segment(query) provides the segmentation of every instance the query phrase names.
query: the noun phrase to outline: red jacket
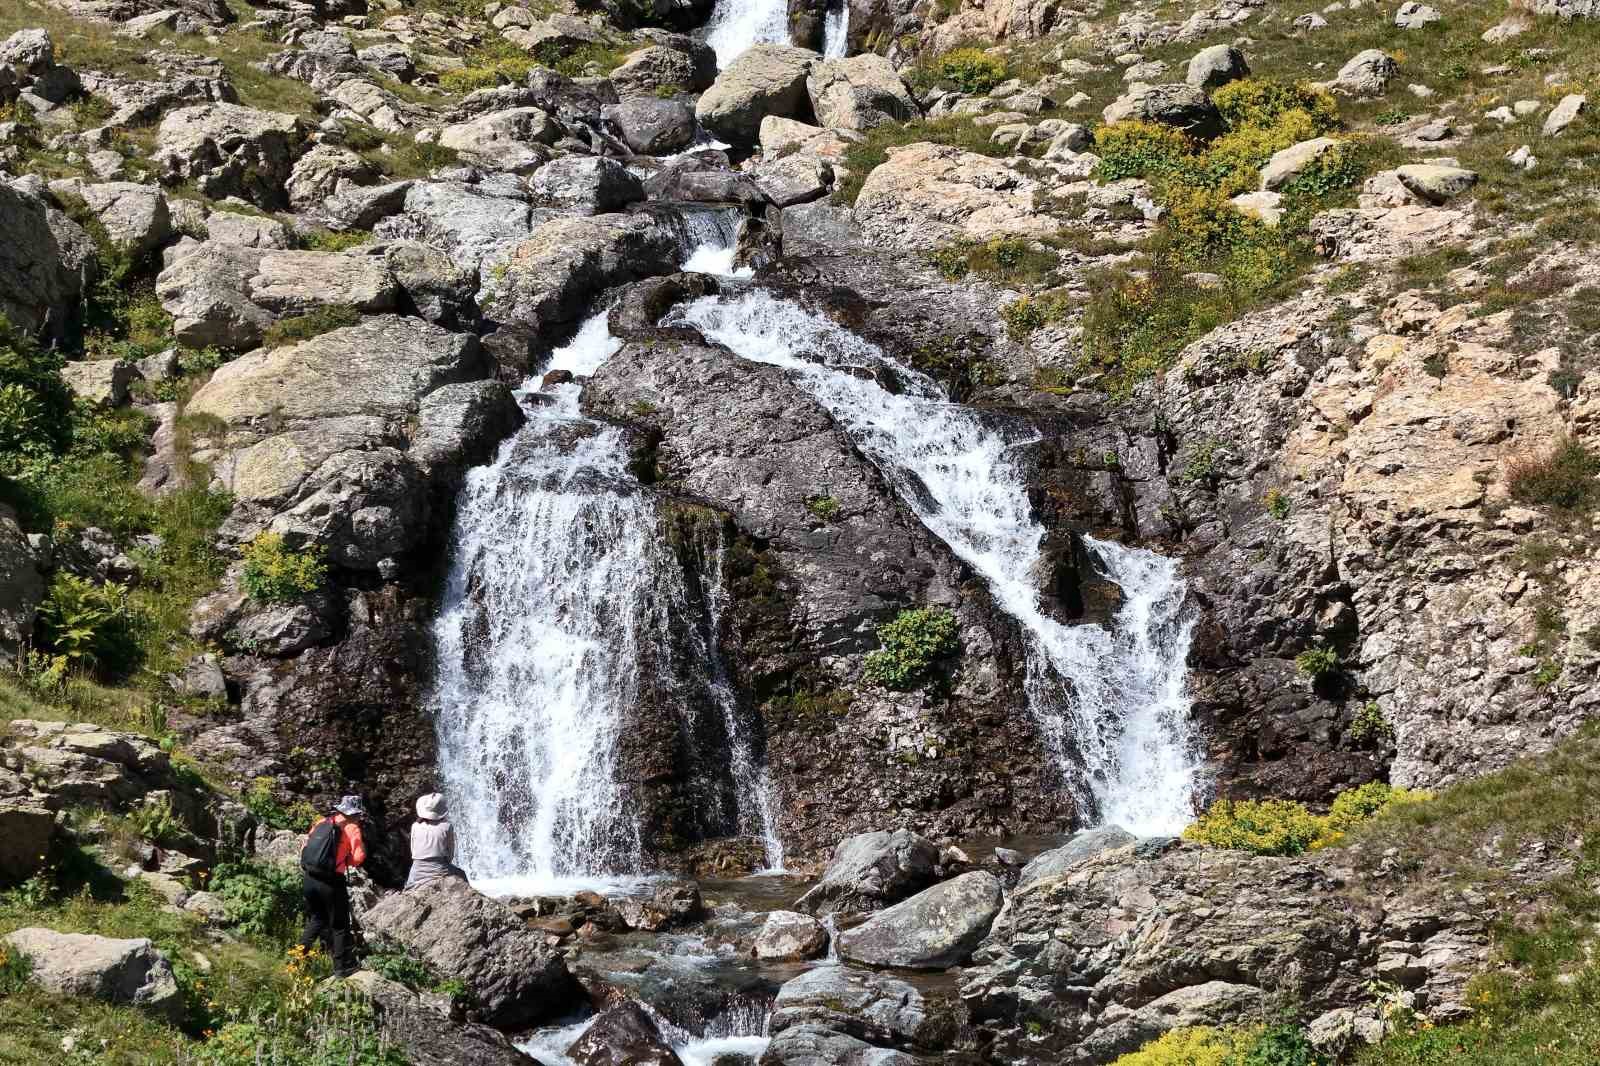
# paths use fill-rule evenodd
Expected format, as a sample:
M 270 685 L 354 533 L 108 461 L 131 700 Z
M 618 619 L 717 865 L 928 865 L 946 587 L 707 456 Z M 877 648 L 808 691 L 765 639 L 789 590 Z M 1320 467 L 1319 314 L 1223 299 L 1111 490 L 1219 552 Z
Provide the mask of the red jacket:
M 364 842 L 359 824 L 343 815 L 336 813 L 330 816 L 334 823 L 342 827 L 336 855 L 336 872 L 344 875 L 350 868 L 363 866 L 366 856 Z M 307 833 L 307 842 L 312 831 L 326 819 L 319 819 Z

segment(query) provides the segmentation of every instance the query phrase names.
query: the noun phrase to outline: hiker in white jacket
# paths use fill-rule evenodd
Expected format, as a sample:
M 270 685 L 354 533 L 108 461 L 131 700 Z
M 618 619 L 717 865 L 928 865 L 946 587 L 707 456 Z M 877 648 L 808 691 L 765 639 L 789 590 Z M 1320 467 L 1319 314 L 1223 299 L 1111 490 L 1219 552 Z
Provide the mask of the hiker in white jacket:
M 445 876 L 465 877 L 464 871 L 454 865 L 455 837 L 452 825 L 447 816 L 447 805 L 443 794 L 431 793 L 419 798 L 416 805 L 417 819 L 411 830 L 411 849 L 412 863 L 405 887 L 409 889 L 428 883 Z

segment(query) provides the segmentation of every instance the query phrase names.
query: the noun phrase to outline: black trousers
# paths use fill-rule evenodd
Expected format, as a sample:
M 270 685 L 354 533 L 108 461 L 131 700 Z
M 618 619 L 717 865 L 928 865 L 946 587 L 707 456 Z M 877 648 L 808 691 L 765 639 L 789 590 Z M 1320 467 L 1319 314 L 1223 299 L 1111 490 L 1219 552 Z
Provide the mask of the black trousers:
M 333 962 L 336 975 L 347 976 L 357 970 L 348 885 L 343 878 L 327 880 L 307 874 L 304 878 L 304 897 L 306 921 L 300 946 L 308 950 L 321 940 Z

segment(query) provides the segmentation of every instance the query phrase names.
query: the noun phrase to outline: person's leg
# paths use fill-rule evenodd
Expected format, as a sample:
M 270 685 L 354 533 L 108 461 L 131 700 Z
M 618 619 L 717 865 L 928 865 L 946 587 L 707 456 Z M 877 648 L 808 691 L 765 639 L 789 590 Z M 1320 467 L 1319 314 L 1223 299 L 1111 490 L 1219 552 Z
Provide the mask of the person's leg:
M 327 939 L 329 926 L 328 899 L 320 883 L 307 875 L 303 880 L 303 895 L 306 917 L 301 944 L 302 949 L 309 951 L 321 940 Z
M 330 925 L 332 942 L 331 951 L 336 976 L 348 976 L 358 969 L 353 938 L 351 909 L 347 884 L 337 883 L 331 886 L 330 911 Z

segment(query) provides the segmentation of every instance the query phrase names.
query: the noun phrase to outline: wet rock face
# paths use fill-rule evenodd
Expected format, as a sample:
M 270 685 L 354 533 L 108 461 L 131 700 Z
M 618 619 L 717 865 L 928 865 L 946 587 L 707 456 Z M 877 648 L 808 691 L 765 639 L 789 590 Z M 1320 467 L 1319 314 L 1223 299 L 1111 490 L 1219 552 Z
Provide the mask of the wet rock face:
M 638 1003 L 626 1002 L 608 1009 L 595 1019 L 581 1037 L 566 1049 L 566 1056 L 581 1066 L 682 1066 L 682 1061 L 666 1042 L 653 1018 Z
M 817 967 L 783 984 L 774 1003 L 768 1031 L 775 1037 L 791 1029 L 823 1029 L 877 1046 L 927 1053 L 949 1051 L 962 1039 L 966 1009 L 953 997 L 927 997 L 911 985 L 892 976 L 832 965 Z
M 907 829 L 892 832 L 876 831 L 859 834 L 840 841 L 820 879 L 796 904 L 798 908 L 813 914 L 876 910 L 904 899 L 934 882 L 940 855 L 938 844 Z
M 938 970 L 964 964 L 988 931 L 1003 902 L 1000 883 L 990 872 L 974 871 L 937 885 L 872 916 L 868 921 L 839 935 L 839 953 L 844 960 L 873 967 Z

